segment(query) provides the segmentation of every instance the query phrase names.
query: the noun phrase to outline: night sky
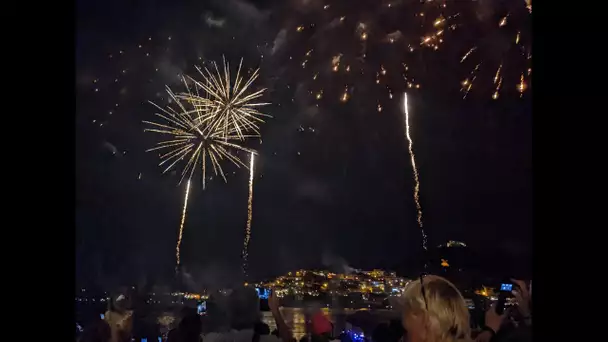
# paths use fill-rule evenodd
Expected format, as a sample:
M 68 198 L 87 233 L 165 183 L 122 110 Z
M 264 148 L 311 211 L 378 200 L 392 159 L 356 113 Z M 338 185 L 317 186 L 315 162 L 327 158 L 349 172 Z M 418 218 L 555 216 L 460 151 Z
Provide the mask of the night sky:
M 156 154 L 144 152 L 158 141 L 155 135 L 143 132 L 142 122 L 155 114 L 148 100 L 164 102 L 164 85 L 179 90 L 178 74 L 195 75 L 194 66 L 205 60 L 221 60 L 223 54 L 235 66 L 243 56 L 245 68 L 261 67 L 259 86 L 269 88 L 262 100 L 273 103 L 264 110 L 274 117 L 261 126 L 263 143 L 251 139 L 246 146 L 257 150 L 249 265 L 252 278 L 271 276 L 296 268 L 319 267 L 338 260 L 355 267 L 410 267 L 422 255 L 421 240 L 412 193 L 413 182 L 401 105 L 403 91 L 394 90 L 395 100 L 382 100 L 383 112 L 376 111 L 378 94 L 370 90 L 357 93 L 357 82 L 353 82 L 352 101 L 345 103 L 328 99 L 343 88 L 324 80 L 326 98 L 317 106 L 305 96 L 311 83 L 304 80 L 304 71 L 287 57 L 308 49 L 288 35 L 275 54 L 271 52 L 282 29 L 296 27 L 303 18 L 313 17 L 322 1 L 163 1 L 78 1 L 77 47 L 76 185 L 77 279 L 98 282 L 107 277 L 131 282 L 144 275 L 166 282 L 172 276 L 175 259 L 175 246 L 183 202 L 184 185 L 178 186 L 179 173 L 162 173 Z M 426 69 L 412 67 L 422 88 L 409 91 L 412 136 L 420 177 L 424 223 L 431 248 L 452 239 L 462 241 L 481 254 L 493 249 L 513 259 L 528 255 L 531 250 L 532 201 L 531 180 L 531 114 L 529 90 L 521 99 L 514 90 L 492 101 L 492 87 L 480 84 L 463 100 L 459 83 L 468 72 L 457 58 L 464 47 L 454 35 L 455 43 L 422 58 Z M 241 251 L 247 214 L 248 171 L 225 164 L 228 183 L 215 176 L 203 192 L 198 175 L 191 190 L 181 259 L 187 271 L 204 280 L 230 281 L 241 278 Z M 490 82 L 496 67 L 477 76 Z M 484 7 L 503 3 L 485 0 Z M 489 54 L 485 66 L 494 62 Z

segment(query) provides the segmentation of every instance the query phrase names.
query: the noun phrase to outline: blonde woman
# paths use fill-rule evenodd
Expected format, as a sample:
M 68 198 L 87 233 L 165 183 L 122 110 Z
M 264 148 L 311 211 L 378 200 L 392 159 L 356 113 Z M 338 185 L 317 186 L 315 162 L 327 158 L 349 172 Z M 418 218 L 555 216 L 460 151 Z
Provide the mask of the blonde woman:
M 127 301 L 125 296 L 121 294 L 115 299 L 108 303 L 108 310 L 105 314 L 104 319 L 107 322 L 111 329 L 111 337 L 110 342 L 127 342 L 131 340 L 133 311 L 127 309 L 128 306 Z
M 407 334 L 407 342 L 470 342 L 469 313 L 465 301 L 458 289 L 450 281 L 438 276 L 428 275 L 410 283 L 405 289 L 402 300 L 403 306 L 402 322 Z

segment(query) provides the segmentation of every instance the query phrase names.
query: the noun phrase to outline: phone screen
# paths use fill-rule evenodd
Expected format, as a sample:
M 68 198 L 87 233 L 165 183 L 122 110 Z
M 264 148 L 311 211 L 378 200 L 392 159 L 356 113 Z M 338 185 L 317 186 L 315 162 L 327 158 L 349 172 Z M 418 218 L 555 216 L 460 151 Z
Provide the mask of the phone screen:
M 501 291 L 511 292 L 513 288 L 513 284 L 509 283 L 502 283 L 500 288 L 500 292 Z
M 206 301 L 204 301 L 197 306 L 197 311 L 200 316 L 206 312 Z
M 352 341 L 357 342 L 363 342 L 365 339 L 364 333 L 362 332 L 359 333 L 349 329 L 349 330 L 346 331 L 347 336 L 349 336 Z
M 268 299 L 269 297 L 269 290 L 262 288 L 256 288 L 256 292 L 257 292 L 259 298 L 262 299 Z
M 102 320 L 105 319 L 105 315 L 103 314 L 104 313 L 100 314 L 100 317 Z

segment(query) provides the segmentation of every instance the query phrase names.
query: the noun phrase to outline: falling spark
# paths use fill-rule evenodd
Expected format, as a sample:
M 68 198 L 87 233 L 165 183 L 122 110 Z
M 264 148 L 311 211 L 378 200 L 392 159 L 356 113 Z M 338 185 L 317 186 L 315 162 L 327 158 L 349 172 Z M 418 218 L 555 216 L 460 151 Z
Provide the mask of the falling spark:
M 508 13 L 506 16 L 502 18 L 499 24 L 499 27 L 502 27 L 506 25 L 507 24 L 507 20 L 509 15 Z
M 523 95 L 523 92 L 526 90 L 527 86 L 524 80 L 524 74 L 522 73 L 520 78 L 520 82 L 517 86 L 517 88 L 520 93 L 520 97 L 524 96 Z
M 492 94 L 492 98 L 495 100 L 498 99 L 499 95 L 499 91 L 502 84 L 502 78 L 501 76 L 498 82 L 497 86 L 493 95 Z
M 496 84 L 496 86 L 494 94 L 493 93 L 492 97 L 494 100 L 498 99 L 499 95 L 500 88 L 502 84 L 502 80 L 503 80 L 502 76 L 500 76 L 500 74 L 502 67 L 502 63 L 497 70 L 497 71 L 494 78 L 494 84 Z
M 252 211 L 253 186 L 254 174 L 254 159 L 255 155 L 251 152 L 250 163 L 250 169 L 249 186 L 248 209 L 248 214 L 245 233 L 245 237 L 242 254 L 243 262 L 243 271 L 246 277 L 247 276 L 248 256 L 248 247 L 250 239 L 251 233 Z
M 474 47 L 470 49 L 462 58 L 460 62 L 462 63 L 463 62 L 469 57 L 469 55 L 477 49 L 477 47 Z
M 344 92 L 340 98 L 341 102 L 345 102 L 348 101 L 349 96 L 348 95 L 348 90 L 349 89 L 345 88 Z
M 502 66 L 502 63 L 497 70 L 497 71 L 494 78 L 494 82 L 495 84 L 497 83 L 499 79 Z
M 519 30 L 516 36 L 515 44 L 518 44 L 520 40 L 520 32 Z
M 340 60 L 342 56 L 342 54 L 338 54 L 338 55 L 332 57 L 332 62 L 331 60 L 332 66 L 332 70 L 335 72 L 337 72 L 340 64 Z M 316 78 L 316 75 L 315 76 Z
M 465 99 L 470 91 L 475 80 L 477 76 L 476 73 L 479 69 L 481 63 L 477 64 L 475 68 L 471 71 L 469 78 L 465 79 L 461 84 L 462 84 L 461 92 L 462 91 L 466 92 L 462 99 Z
M 417 221 L 421 231 L 422 237 L 422 245 L 424 250 L 427 251 L 427 236 L 425 232 L 423 227 L 422 216 L 422 209 L 419 198 L 420 185 L 418 172 L 415 160 L 415 155 L 413 151 L 413 142 L 410 135 L 408 100 L 407 93 L 404 93 L 404 109 L 405 115 L 406 133 L 406 137 L 409 143 L 408 149 L 409 151 L 415 184 L 413 197 L 415 202 L 417 213 Z M 425 268 L 427 266 L 425 262 Z
M 188 180 L 186 185 L 186 189 L 183 208 L 181 221 L 180 226 L 178 239 L 176 249 L 176 273 L 177 273 L 180 263 L 180 250 L 183 233 L 183 231 L 187 210 L 187 206 L 189 194 L 190 186 L 190 180 Z

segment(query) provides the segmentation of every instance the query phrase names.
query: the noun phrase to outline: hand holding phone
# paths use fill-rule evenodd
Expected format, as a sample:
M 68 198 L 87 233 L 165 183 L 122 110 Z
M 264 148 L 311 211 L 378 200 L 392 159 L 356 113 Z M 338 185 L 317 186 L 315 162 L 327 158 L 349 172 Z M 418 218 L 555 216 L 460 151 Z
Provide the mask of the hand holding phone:
M 496 304 L 496 313 L 501 316 L 504 312 L 506 303 L 507 296 L 510 295 L 513 289 L 513 284 L 511 283 L 502 283 L 500 287 L 500 290 L 497 303 Z
M 501 326 L 507 315 L 503 313 L 504 314 L 498 314 L 497 305 L 497 303 L 496 303 L 492 305 L 488 311 L 486 311 L 485 318 L 485 326 L 491 329 L 496 333 L 497 333 Z

